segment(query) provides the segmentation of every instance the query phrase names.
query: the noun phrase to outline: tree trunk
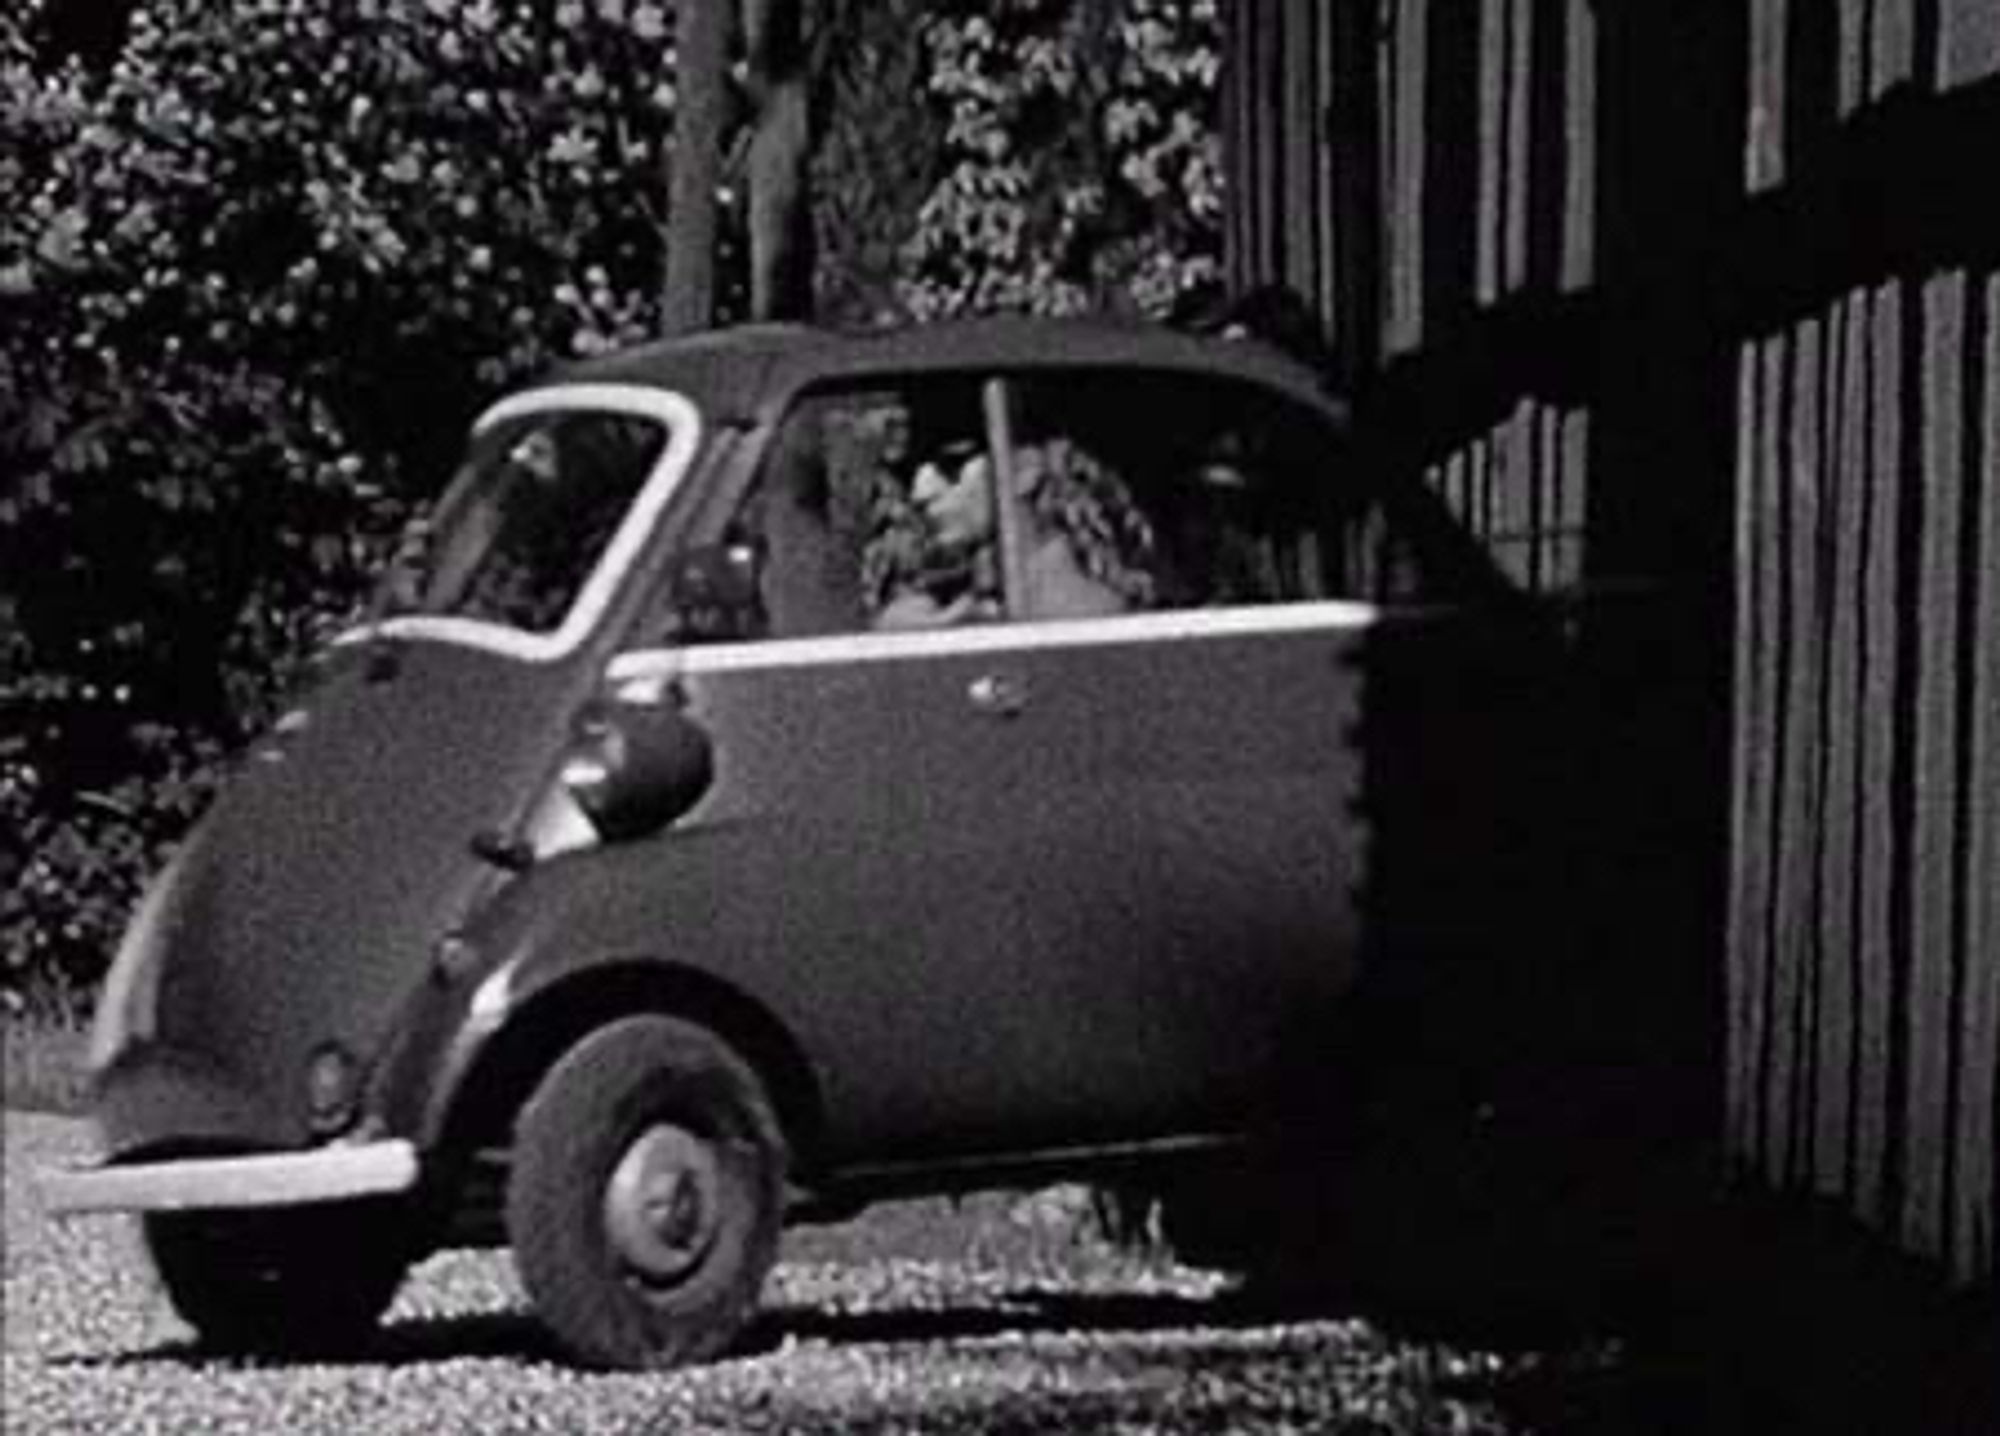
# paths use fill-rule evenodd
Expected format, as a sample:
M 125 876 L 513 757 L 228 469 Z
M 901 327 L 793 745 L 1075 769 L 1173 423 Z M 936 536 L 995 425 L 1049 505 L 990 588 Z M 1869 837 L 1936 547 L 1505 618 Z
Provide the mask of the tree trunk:
M 716 305 L 717 190 L 721 172 L 723 131 L 728 111 L 727 64 L 732 17 L 730 0 L 681 0 L 676 12 L 676 106 L 670 184 L 663 327 L 670 336 L 698 332 L 713 325 Z
M 747 88 L 752 107 L 752 133 L 747 154 L 747 170 L 751 317 L 760 321 L 809 318 L 813 306 L 811 212 L 808 165 L 812 143 L 809 61 L 801 0 L 743 0 L 742 16 Z

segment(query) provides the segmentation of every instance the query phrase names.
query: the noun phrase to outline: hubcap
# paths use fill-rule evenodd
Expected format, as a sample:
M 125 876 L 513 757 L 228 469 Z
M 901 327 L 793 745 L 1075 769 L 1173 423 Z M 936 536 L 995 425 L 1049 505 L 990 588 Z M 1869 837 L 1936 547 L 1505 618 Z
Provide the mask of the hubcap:
M 663 1123 L 643 1131 L 625 1151 L 606 1188 L 602 1207 L 606 1229 L 618 1257 L 638 1276 L 651 1283 L 676 1282 L 699 1265 L 714 1243 L 718 1227 L 720 1173 L 711 1144 L 678 1126 Z

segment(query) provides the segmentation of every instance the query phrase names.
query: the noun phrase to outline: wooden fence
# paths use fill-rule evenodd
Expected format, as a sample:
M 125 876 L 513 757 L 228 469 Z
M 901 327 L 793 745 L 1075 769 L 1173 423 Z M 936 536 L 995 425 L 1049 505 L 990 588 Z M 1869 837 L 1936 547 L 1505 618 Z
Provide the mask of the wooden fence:
M 1614 5 L 1601 0 L 1236 0 L 1227 69 L 1231 278 L 1241 287 L 1281 281 L 1307 296 L 1328 323 L 1375 460 L 1428 477 L 1523 580 L 1552 593 L 1663 584 L 1679 620 L 1649 631 L 1645 659 L 1675 679 L 1630 717 L 1635 763 L 1625 854 L 1646 866 L 1660 930 L 1617 956 L 1679 993 L 1658 1020 L 1714 1030 L 1680 1046 L 1716 1068 L 1713 1095 L 1736 1158 L 1774 1184 L 1825 1195 L 1966 1278 L 1994 1269 L 1996 1097 L 2000 1064 L 2000 233 L 1985 197 L 1984 160 L 2000 150 L 2000 7 L 1987 0 L 1714 0 L 1710 4 Z M 1613 675 L 1631 633 L 1600 635 Z
M 1765 0 L 1752 9 L 1745 250 L 1797 269 L 1787 283 L 1747 300 L 1738 360 L 1734 870 L 1729 904 L 1731 1145 L 1773 1182 L 1836 1198 L 1913 1249 L 1972 1277 L 1994 1267 L 1996 1084 L 2000 1084 L 2000 267 L 2000 234 L 1968 163 L 2000 142 L 2000 9 L 1984 4 L 1849 3 L 1812 10 Z

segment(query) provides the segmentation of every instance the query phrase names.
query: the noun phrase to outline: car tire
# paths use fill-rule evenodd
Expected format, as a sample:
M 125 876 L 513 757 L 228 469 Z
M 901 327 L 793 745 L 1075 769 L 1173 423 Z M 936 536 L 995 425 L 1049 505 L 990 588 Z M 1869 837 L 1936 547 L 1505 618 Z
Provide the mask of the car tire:
M 206 1348 L 237 1354 L 280 1356 L 330 1355 L 364 1344 L 391 1302 L 414 1256 L 402 1212 L 370 1205 L 245 1212 L 148 1213 L 142 1223 L 143 1236 L 153 1267 L 170 1301 Z
M 515 1261 L 535 1311 L 570 1357 L 590 1366 L 658 1369 L 704 1361 L 723 1353 L 752 1316 L 781 1237 L 786 1152 L 774 1111 L 754 1070 L 727 1044 L 702 1027 L 668 1016 L 622 1018 L 590 1033 L 558 1060 L 529 1100 L 517 1124 L 506 1216 Z

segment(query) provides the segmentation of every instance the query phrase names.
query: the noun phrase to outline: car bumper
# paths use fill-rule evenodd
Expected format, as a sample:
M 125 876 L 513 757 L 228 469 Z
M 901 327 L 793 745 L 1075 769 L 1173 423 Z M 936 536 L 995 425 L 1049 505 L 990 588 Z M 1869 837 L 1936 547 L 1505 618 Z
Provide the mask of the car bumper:
M 382 1140 L 302 1151 L 113 1164 L 46 1171 L 37 1181 L 44 1204 L 50 1214 L 67 1217 L 98 1213 L 283 1207 L 397 1195 L 416 1187 L 421 1171 L 415 1144 L 402 1140 Z

